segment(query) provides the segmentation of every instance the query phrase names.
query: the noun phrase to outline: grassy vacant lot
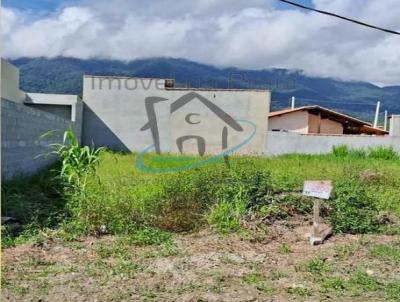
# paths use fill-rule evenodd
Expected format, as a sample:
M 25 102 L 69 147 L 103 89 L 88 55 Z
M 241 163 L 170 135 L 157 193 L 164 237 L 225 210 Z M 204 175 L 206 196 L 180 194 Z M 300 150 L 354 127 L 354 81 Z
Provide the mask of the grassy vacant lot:
M 222 160 L 209 165 L 173 173 L 147 173 L 135 168 L 136 155 L 102 152 L 98 169 L 77 184 L 66 184 L 65 179 L 54 179 L 54 173 L 47 172 L 31 179 L 15 181 L 4 186 L 2 210 L 4 214 L 18 218 L 24 225 L 18 235 L 3 229 L 2 299 L 13 301 L 40 299 L 47 301 L 129 301 L 142 300 L 171 301 L 312 301 L 319 300 L 364 301 L 400 300 L 400 160 L 391 150 L 377 149 L 367 152 L 336 148 L 332 154 L 318 156 L 292 155 L 273 158 L 249 157 L 232 157 L 228 165 Z M 334 227 L 335 235 L 322 246 L 311 247 L 306 239 L 312 208 L 312 200 L 301 195 L 303 180 L 332 179 L 335 188 L 332 200 L 323 203 L 323 217 Z M 200 159 L 191 157 L 159 156 L 149 154 L 143 162 L 153 169 L 174 169 L 190 163 L 197 165 Z

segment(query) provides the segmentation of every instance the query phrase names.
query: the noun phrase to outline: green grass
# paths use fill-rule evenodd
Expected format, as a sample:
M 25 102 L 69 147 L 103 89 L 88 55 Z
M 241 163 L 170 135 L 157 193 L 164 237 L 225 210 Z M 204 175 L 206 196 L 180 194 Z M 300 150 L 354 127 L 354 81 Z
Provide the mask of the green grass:
M 248 205 L 247 197 L 245 193 L 244 187 L 242 190 L 238 190 L 236 194 L 233 197 L 233 199 L 229 199 L 224 197 L 215 204 L 211 209 L 207 219 L 209 224 L 215 226 L 220 233 L 225 233 L 230 231 L 234 231 L 239 229 L 241 225 L 241 221 L 246 213 L 246 209 Z
M 150 228 L 142 228 L 120 238 L 120 240 L 129 244 L 130 245 L 134 244 L 135 245 L 160 245 L 167 242 L 170 242 L 171 238 L 171 234 L 167 232 L 161 230 Z
M 273 289 L 269 286 L 265 280 L 265 277 L 258 273 L 253 272 L 245 275 L 242 277 L 242 281 L 247 284 L 254 285 L 258 291 L 262 292 L 266 294 L 271 294 L 273 291 Z
M 385 289 L 386 297 L 395 301 L 400 301 L 400 281 L 396 281 L 398 282 L 389 283 L 386 287 Z
M 346 288 L 346 281 L 341 277 L 328 277 L 330 278 L 326 278 L 322 281 L 321 286 L 323 289 L 329 291 L 329 290 L 338 291 L 344 291 Z
M 400 283 L 396 279 L 379 278 L 372 273 L 368 274 L 363 268 L 356 266 L 354 269 L 338 271 L 320 271 L 314 280 L 320 285 L 320 292 L 328 297 L 336 296 L 339 297 L 366 297 L 375 295 L 384 296 L 390 301 L 399 301 L 400 295 Z M 378 297 L 376 301 L 380 300 Z
M 399 156 L 393 148 L 394 147 L 386 147 L 380 146 L 372 148 L 360 149 L 352 149 L 345 145 L 341 145 L 337 146 L 333 146 L 332 153 L 334 156 L 344 158 L 344 157 L 363 158 L 375 159 L 394 160 L 399 160 Z
M 49 171 L 32 178 L 19 180 L 4 184 L 2 208 L 3 215 L 15 217 L 22 221 L 23 229 L 19 236 L 4 231 L 2 240 L 7 246 L 37 237 L 40 230 L 54 229 L 66 239 L 74 239 L 82 235 L 107 233 L 128 236 L 133 244 L 159 244 L 167 240 L 168 232 L 192 231 L 210 223 L 220 232 L 238 231 L 249 212 L 269 220 L 286 219 L 292 215 L 309 215 L 312 210 L 312 199 L 303 197 L 301 193 L 304 180 L 333 180 L 334 188 L 332 199 L 323 203 L 322 215 L 332 223 L 336 233 L 367 233 L 386 232 L 399 233 L 400 202 L 400 160 L 384 149 L 369 150 L 367 156 L 348 156 L 344 150 L 326 155 L 290 155 L 270 158 L 258 157 L 231 157 L 229 167 L 222 161 L 198 168 L 172 173 L 146 173 L 135 168 L 136 154 L 102 152 L 96 174 L 87 176 L 85 191 L 74 192 L 63 188 Z M 144 160 L 147 165 L 159 168 L 176 168 L 188 163 L 197 162 L 199 158 L 148 154 Z M 391 219 L 382 219 L 386 215 Z
M 285 290 L 290 294 L 296 296 L 304 297 L 311 296 L 312 296 L 312 291 L 309 289 L 305 287 L 289 287 Z
M 333 294 L 339 296 L 343 296 L 343 295 L 352 297 L 359 296 L 364 296 L 370 293 L 379 292 L 384 292 L 388 299 L 396 300 L 398 294 L 399 284 L 395 282 L 384 283 L 384 280 L 379 280 L 375 276 L 371 276 L 358 268 L 347 276 L 325 276 L 321 277 L 319 281 L 321 288 L 321 293 L 328 293 Z
M 33 177 L 16 179 L 2 184 L 2 201 L 1 206 L 2 216 L 9 216 L 17 219 L 22 225 L 21 229 L 16 233 L 9 228 L 2 226 L 2 245 L 6 247 L 12 245 L 22 243 L 33 240 L 40 241 L 40 231 L 50 228 L 56 228 L 67 218 L 68 213 L 65 209 L 67 200 L 63 198 L 63 188 L 54 170 L 56 166 L 47 171 L 41 172 Z
M 347 259 L 355 254 L 359 247 L 358 245 L 354 244 L 341 244 L 343 245 L 339 245 L 335 246 L 334 251 L 335 249 L 335 257 L 336 257 L 341 260 Z
M 380 244 L 372 245 L 370 249 L 370 252 L 372 256 L 380 259 L 396 263 L 396 264 L 400 265 L 400 242 L 397 246 L 393 245 L 385 244 Z
M 325 272 L 329 271 L 330 267 L 326 261 L 325 260 L 325 259 L 318 257 L 314 257 L 316 258 L 312 258 L 300 265 L 300 269 L 302 269 L 307 272 L 314 274 L 321 274 Z
M 348 283 L 349 288 L 353 291 L 355 295 L 359 295 L 363 292 L 370 292 L 377 291 L 381 288 L 381 284 L 378 281 L 375 276 L 370 276 L 365 272 L 360 270 L 353 273 Z
M 169 254 L 173 254 L 177 252 L 177 249 L 173 242 L 169 233 L 159 230 L 147 228 L 143 228 L 145 229 L 140 229 L 127 235 L 121 235 L 116 238 L 112 244 L 101 244 L 96 248 L 96 252 L 99 257 L 103 259 L 113 257 L 123 259 L 129 259 L 131 251 L 130 247 L 133 245 L 143 246 L 146 245 L 155 245 L 160 246 L 159 253 Z
M 288 254 L 292 253 L 292 250 L 289 244 L 285 243 L 282 243 L 278 248 L 278 252 L 282 254 Z

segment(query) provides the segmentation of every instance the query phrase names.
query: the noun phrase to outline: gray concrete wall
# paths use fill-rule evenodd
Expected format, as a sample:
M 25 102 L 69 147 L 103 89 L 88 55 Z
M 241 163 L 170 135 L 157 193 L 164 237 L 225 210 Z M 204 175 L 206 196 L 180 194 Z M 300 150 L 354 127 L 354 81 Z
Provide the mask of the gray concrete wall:
M 7 180 L 20 175 L 30 175 L 42 169 L 55 161 L 55 158 L 47 158 L 43 157 L 37 158 L 37 156 L 48 152 L 48 144 L 62 142 L 62 132 L 71 127 L 75 132 L 78 138 L 81 139 L 82 117 L 83 105 L 81 99 L 75 95 L 32 93 L 26 93 L 19 89 L 19 69 L 5 60 L 1 59 L 1 84 L 0 88 L 1 102 L 1 157 L 2 177 Z M 39 140 L 39 136 L 51 130 L 59 130 L 58 135 L 44 140 Z
M 1 72 L 1 93 L 0 91 L 1 98 L 14 101 L 22 104 L 25 99 L 25 93 L 19 89 L 19 85 L 20 79 L 19 69 L 5 60 L 1 58 L 1 66 L 0 64 Z
M 68 120 L 75 122 L 76 132 L 79 140 L 81 141 L 82 126 L 83 108 L 83 104 L 81 99 L 78 95 L 58 94 L 30 93 L 26 93 L 26 97 L 23 103 L 34 108 L 54 114 Z
M 295 133 L 277 132 L 269 132 L 265 135 L 267 136 L 265 147 L 266 155 L 273 156 L 277 155 L 297 153 L 310 154 L 316 154 L 331 153 L 333 146 L 346 145 L 352 148 L 356 149 L 374 147 L 380 146 L 393 147 L 396 151 L 400 153 L 400 137 L 388 136 L 347 135 L 343 136 L 339 135 L 304 135 Z
M 130 78 L 115 78 L 84 76 L 83 81 L 83 125 L 82 140 L 83 144 L 90 145 L 93 143 L 97 146 L 106 146 L 111 149 L 125 151 L 133 150 L 137 151 L 142 150 L 153 142 L 150 134 L 146 131 L 140 131 L 140 128 L 148 122 L 144 102 L 146 96 L 157 96 L 159 92 L 164 90 L 164 80 L 153 80 L 142 79 L 135 81 L 130 81 Z M 168 126 L 167 119 L 169 115 L 165 102 L 161 102 L 156 106 L 159 127 L 164 128 Z M 161 137 L 163 147 L 168 145 L 165 137 Z M 163 151 L 168 151 L 168 149 L 163 149 Z
M 254 135 L 249 142 L 242 147 L 235 153 L 240 154 L 262 154 L 264 151 L 265 137 L 264 132 L 268 129 L 267 118 L 269 111 L 270 94 L 266 91 L 242 90 L 203 90 L 169 89 L 166 95 L 171 101 L 176 100 L 185 95 L 191 92 L 197 93 L 209 100 L 223 110 L 237 121 L 248 121 L 255 125 L 244 122 L 238 122 L 244 130 L 238 132 L 227 125 L 227 149 L 237 146 L 251 136 L 254 130 Z M 172 114 L 169 119 L 169 136 L 170 152 L 179 153 L 176 142 L 177 138 L 187 135 L 197 135 L 206 138 L 206 153 L 211 154 L 220 154 L 224 149 L 221 144 L 221 138 L 223 129 L 227 124 L 213 112 L 196 99 Z M 198 154 L 197 144 L 194 140 L 185 142 L 183 150 L 185 154 Z M 199 114 L 190 119 L 196 124 L 191 124 L 186 121 L 187 115 L 193 113 Z
M 49 152 L 48 145 L 52 143 L 58 143 L 62 142 L 62 132 L 71 127 L 75 127 L 74 123 L 53 114 L 29 107 L 23 104 L 1 99 L 1 122 L 2 142 L 1 146 L 2 164 L 2 175 L 3 179 L 8 180 L 21 175 L 30 175 L 48 166 L 56 160 L 54 157 L 36 157 Z M 41 135 L 52 130 L 59 130 L 58 135 L 45 139 L 39 139 Z
M 399 137 L 400 137 L 400 115 L 393 115 L 390 120 L 390 136 Z
M 123 78 L 88 76 L 84 76 L 83 95 L 84 108 L 83 121 L 83 144 L 90 144 L 94 142 L 96 146 L 106 146 L 113 149 L 128 151 L 141 151 L 154 143 L 151 129 L 142 130 L 143 126 L 147 124 L 148 118 L 145 101 L 149 97 L 155 97 L 162 98 L 154 106 L 160 143 L 160 150 L 164 152 L 178 152 L 176 139 L 186 135 L 197 135 L 205 138 L 205 153 L 213 154 L 221 152 L 221 138 L 224 124 L 200 99 L 196 97 L 175 112 L 171 112 L 171 104 L 183 96 L 192 93 L 208 100 L 236 120 L 244 120 L 249 121 L 255 125 L 256 131 L 250 142 L 239 151 L 243 153 L 263 153 L 265 141 L 265 132 L 267 128 L 267 116 L 269 111 L 270 95 L 269 91 L 186 89 L 165 88 L 165 80 L 156 79 Z M 244 131 L 236 131 L 228 126 L 227 141 L 227 148 L 231 148 L 252 135 L 252 126 L 248 123 L 240 123 Z M 183 147 L 184 153 L 197 153 L 197 141 L 186 141 Z M 188 123 L 187 118 L 190 113 L 196 113 L 190 117 L 194 123 Z

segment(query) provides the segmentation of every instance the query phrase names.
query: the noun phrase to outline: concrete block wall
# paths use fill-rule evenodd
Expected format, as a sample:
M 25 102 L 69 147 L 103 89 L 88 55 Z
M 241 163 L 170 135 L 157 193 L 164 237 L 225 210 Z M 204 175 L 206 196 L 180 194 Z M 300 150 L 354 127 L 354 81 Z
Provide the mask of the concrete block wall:
M 49 152 L 48 145 L 52 143 L 58 143 L 62 142 L 62 132 L 71 127 L 76 131 L 75 123 L 53 114 L 49 113 L 18 103 L 3 99 L 1 101 L 1 122 L 2 142 L 1 146 L 2 156 L 2 179 L 8 180 L 18 176 L 33 174 L 53 163 L 57 159 L 54 157 L 36 157 Z M 41 135 L 52 130 L 58 130 L 57 135 L 46 139 L 39 139 Z

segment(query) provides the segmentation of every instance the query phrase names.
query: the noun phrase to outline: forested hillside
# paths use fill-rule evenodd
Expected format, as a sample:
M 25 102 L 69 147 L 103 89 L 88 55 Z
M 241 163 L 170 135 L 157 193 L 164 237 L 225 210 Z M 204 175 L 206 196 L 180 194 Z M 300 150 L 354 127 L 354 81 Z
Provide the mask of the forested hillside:
M 178 86 L 232 88 L 265 88 L 273 90 L 273 110 L 288 106 L 290 97 L 294 95 L 297 99 L 297 105 L 317 104 L 359 116 L 369 120 L 373 117 L 376 101 L 381 100 L 383 110 L 388 110 L 390 114 L 400 113 L 400 86 L 394 86 L 382 88 L 366 82 L 348 82 L 327 78 L 319 78 L 306 76 L 302 72 L 283 69 L 253 70 L 246 70 L 234 68 L 228 68 L 222 69 L 182 59 L 164 58 L 141 59 L 129 62 L 93 59 L 87 60 L 60 57 L 52 59 L 40 58 L 23 58 L 11 61 L 21 69 L 21 88 L 30 92 L 44 92 L 82 94 L 82 74 L 135 76 L 146 77 L 175 78 Z

